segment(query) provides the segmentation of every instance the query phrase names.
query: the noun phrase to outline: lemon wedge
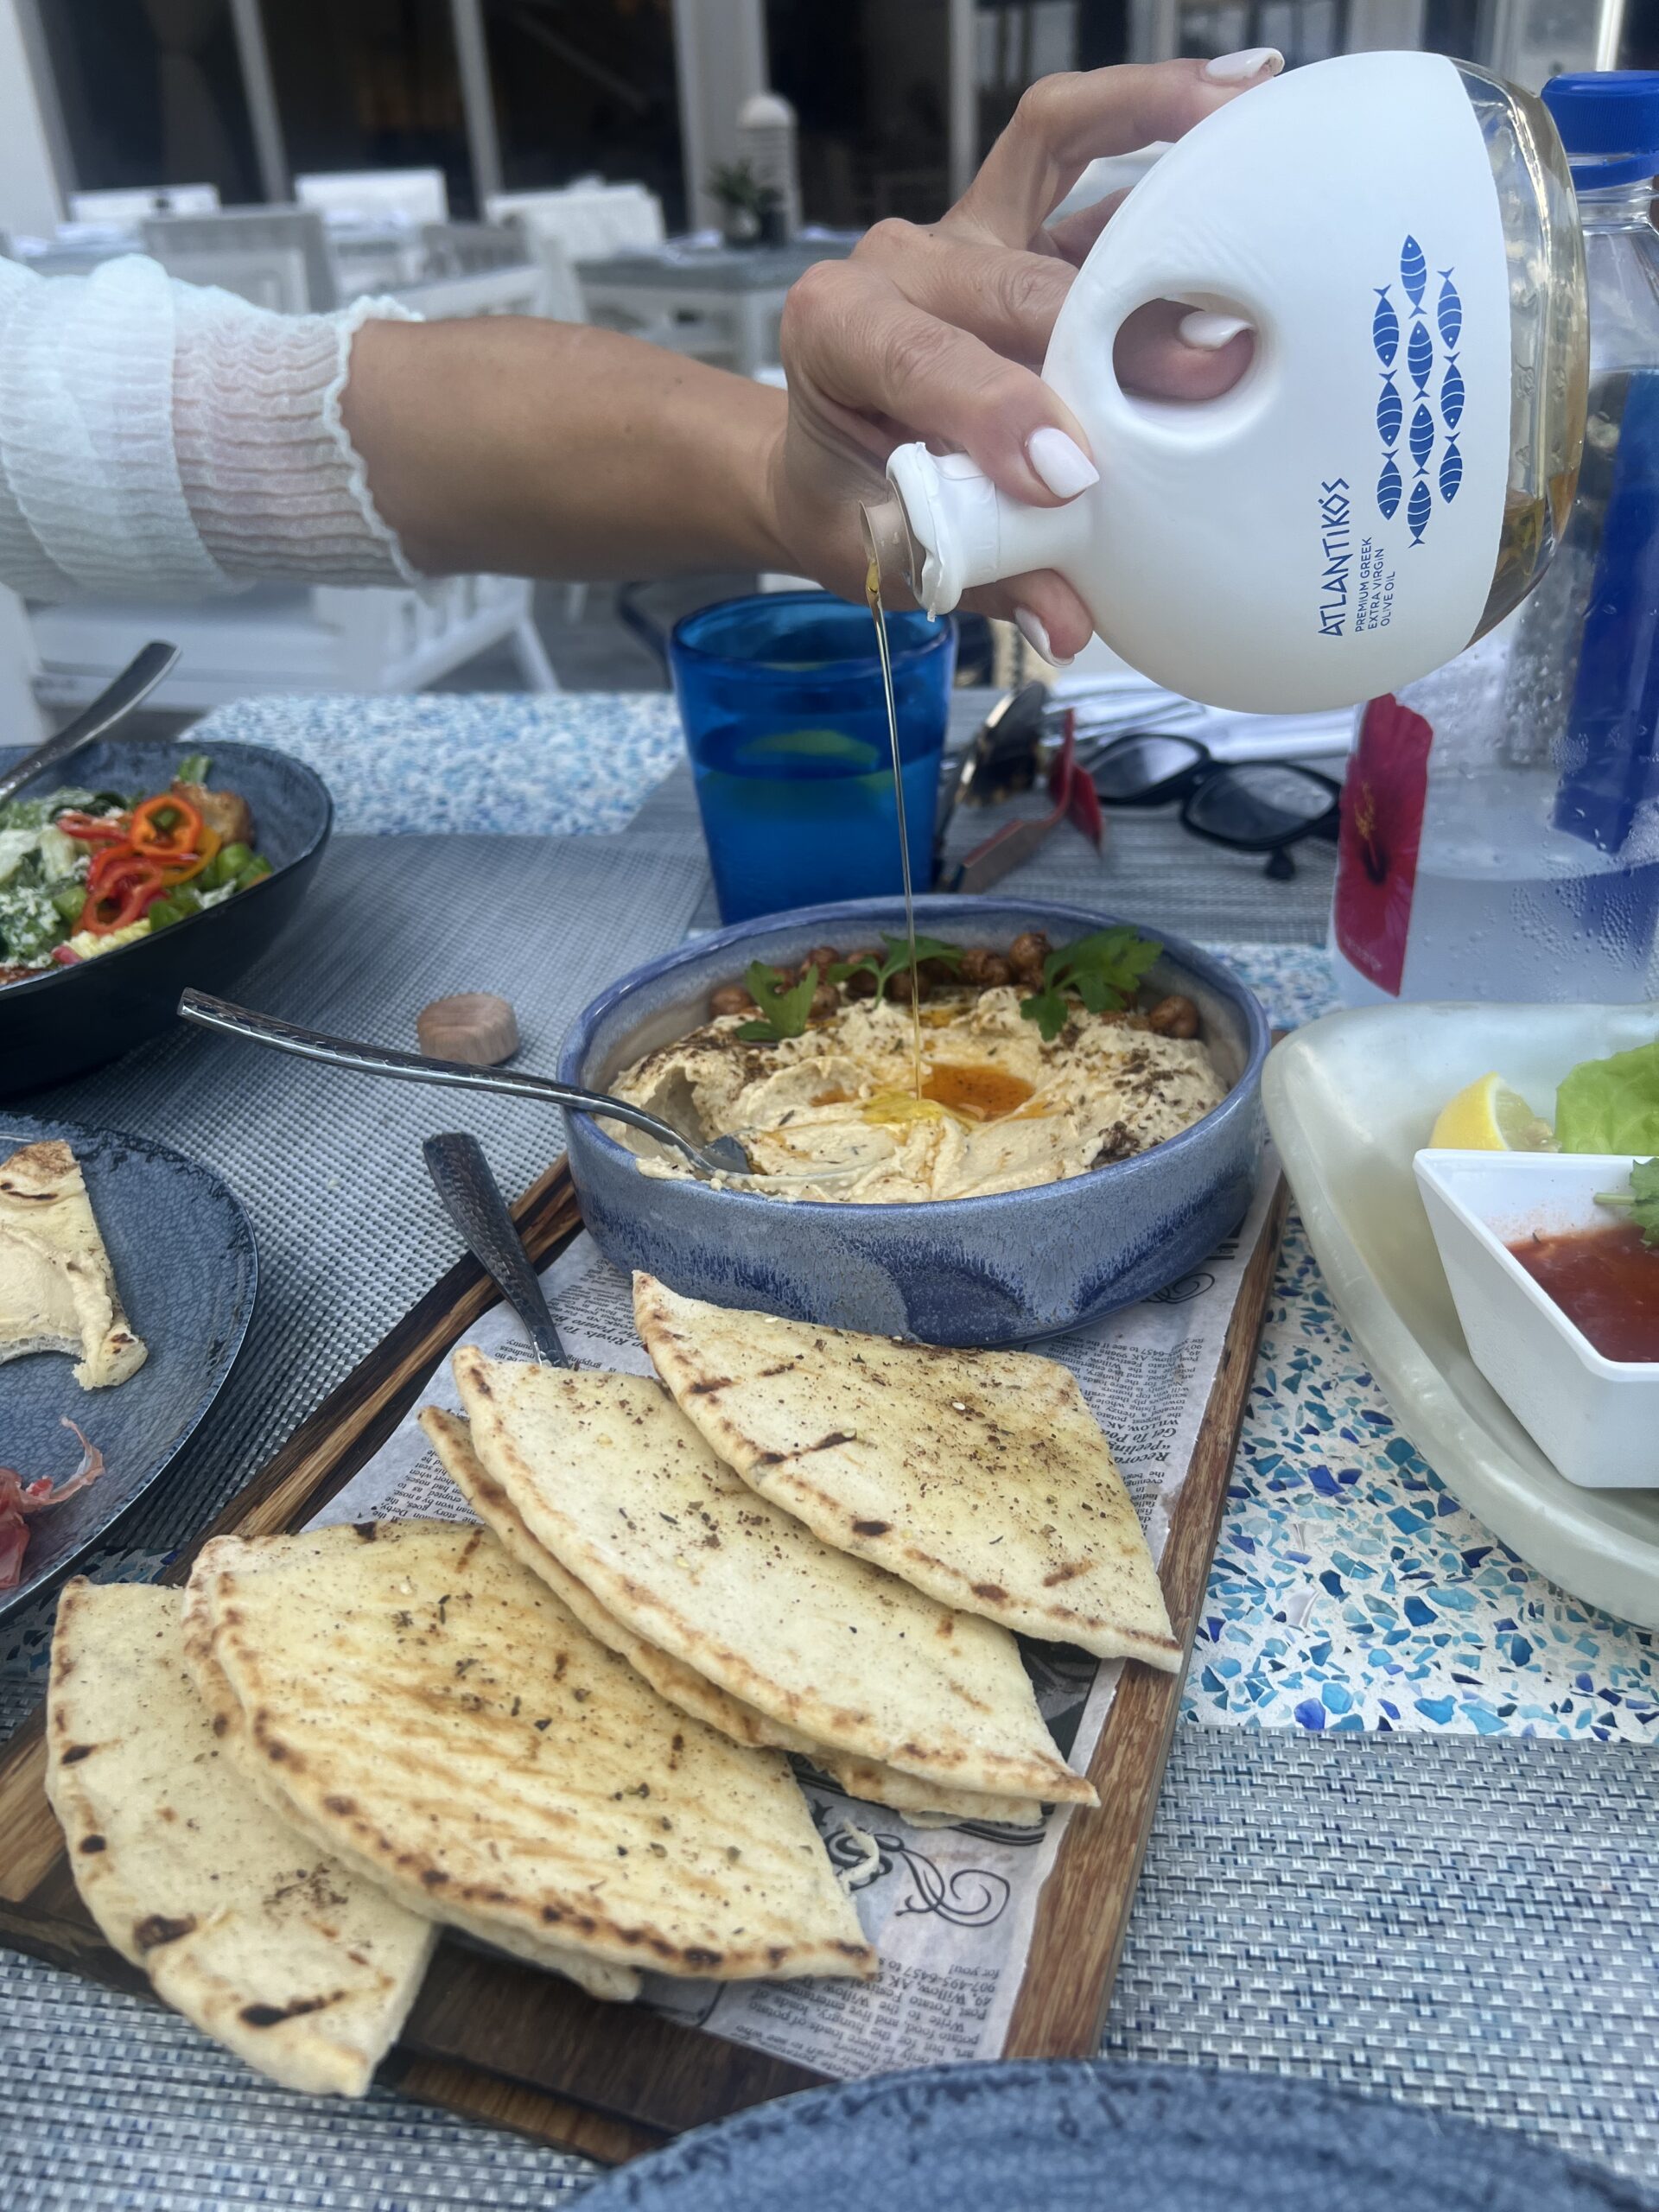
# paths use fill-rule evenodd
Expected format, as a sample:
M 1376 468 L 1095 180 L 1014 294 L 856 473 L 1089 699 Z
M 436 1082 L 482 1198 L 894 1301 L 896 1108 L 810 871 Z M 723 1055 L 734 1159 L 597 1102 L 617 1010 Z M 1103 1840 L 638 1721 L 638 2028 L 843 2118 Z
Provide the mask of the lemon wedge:
M 1522 1096 L 1491 1071 L 1469 1084 L 1441 1108 L 1429 1141 L 1433 1147 L 1510 1151 L 1544 1151 L 1556 1148 L 1551 1125 L 1535 1114 Z

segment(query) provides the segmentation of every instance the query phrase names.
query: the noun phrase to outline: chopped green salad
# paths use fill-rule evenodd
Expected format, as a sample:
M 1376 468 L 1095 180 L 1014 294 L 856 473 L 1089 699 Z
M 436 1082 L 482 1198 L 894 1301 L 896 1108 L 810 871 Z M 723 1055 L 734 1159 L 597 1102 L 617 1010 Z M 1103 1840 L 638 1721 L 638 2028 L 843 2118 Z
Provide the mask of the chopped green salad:
M 0 806 L 0 986 L 106 953 L 229 899 L 272 871 L 258 850 L 247 801 L 233 791 L 209 787 L 210 760 L 200 753 L 183 758 L 168 788 L 141 798 L 88 788 L 63 787 L 43 797 L 17 798 Z

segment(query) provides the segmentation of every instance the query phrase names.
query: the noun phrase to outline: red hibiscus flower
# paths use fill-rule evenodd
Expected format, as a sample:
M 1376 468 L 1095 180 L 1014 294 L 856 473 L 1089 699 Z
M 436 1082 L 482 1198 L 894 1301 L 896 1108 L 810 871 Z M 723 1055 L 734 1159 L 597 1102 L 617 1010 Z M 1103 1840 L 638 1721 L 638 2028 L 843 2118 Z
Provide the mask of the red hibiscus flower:
M 1337 946 L 1353 966 L 1380 988 L 1397 997 L 1401 987 L 1425 804 L 1427 759 L 1433 735 L 1432 724 L 1388 694 L 1367 706 L 1344 784 L 1333 917 Z

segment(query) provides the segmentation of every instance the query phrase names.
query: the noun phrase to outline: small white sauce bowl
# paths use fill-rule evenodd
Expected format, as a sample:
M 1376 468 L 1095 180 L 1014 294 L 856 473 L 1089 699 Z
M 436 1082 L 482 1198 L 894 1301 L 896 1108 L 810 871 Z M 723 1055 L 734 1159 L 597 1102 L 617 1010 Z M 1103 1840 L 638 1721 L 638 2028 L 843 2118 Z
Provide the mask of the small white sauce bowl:
M 1413 1160 L 1418 1184 L 1471 1354 L 1476 1364 L 1567 1480 L 1586 1488 L 1659 1488 L 1659 1363 L 1613 1361 L 1600 1353 L 1506 1248 L 1534 1230 L 1554 1234 L 1614 1227 L 1623 1216 L 1595 1204 L 1595 1192 L 1625 1188 L 1634 1156 L 1511 1153 L 1439 1148 L 1418 1151 Z

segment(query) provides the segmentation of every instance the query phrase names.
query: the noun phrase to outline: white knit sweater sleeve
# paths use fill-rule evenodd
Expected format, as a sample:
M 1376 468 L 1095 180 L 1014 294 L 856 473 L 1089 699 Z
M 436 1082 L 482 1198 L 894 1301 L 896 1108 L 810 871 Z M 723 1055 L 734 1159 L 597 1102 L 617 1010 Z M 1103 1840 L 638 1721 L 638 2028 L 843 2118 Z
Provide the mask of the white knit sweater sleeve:
M 153 261 L 137 256 L 110 261 L 86 276 L 48 277 L 0 258 L 0 582 L 30 597 L 57 600 L 79 592 L 177 598 L 205 597 L 258 581 L 393 584 L 419 581 L 376 508 L 340 412 L 355 333 L 367 318 L 407 315 L 391 300 L 365 300 L 340 316 L 285 316 L 258 308 L 225 291 L 175 282 Z

